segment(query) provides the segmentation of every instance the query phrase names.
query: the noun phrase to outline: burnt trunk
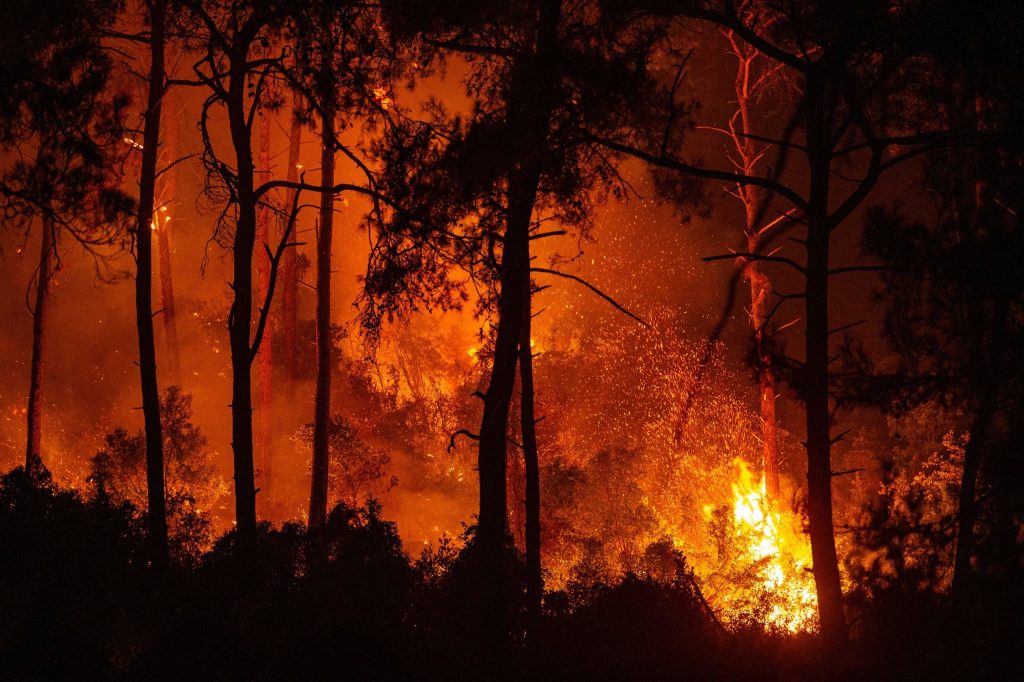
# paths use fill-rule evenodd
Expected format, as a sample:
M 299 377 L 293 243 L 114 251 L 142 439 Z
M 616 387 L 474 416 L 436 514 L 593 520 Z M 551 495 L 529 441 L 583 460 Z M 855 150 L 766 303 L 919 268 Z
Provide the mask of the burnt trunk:
M 228 321 L 232 372 L 232 441 L 235 495 L 236 528 L 242 553 L 254 551 L 256 539 L 256 495 L 253 454 L 253 410 L 251 390 L 251 367 L 253 359 L 250 343 L 253 307 L 253 287 L 252 266 L 256 227 L 256 196 L 254 190 L 254 167 L 250 134 L 246 119 L 245 98 L 247 87 L 245 66 L 248 56 L 248 45 L 234 47 L 230 59 L 230 84 L 226 99 L 229 127 L 236 158 L 237 178 L 236 197 L 238 209 L 233 245 L 233 298 Z
M 43 467 L 41 449 L 41 422 L 43 387 L 46 320 L 50 295 L 50 287 L 54 273 L 56 261 L 55 253 L 56 243 L 55 228 L 51 220 L 43 218 L 41 248 L 38 268 L 33 316 L 32 352 L 30 370 L 30 381 L 27 410 L 27 436 L 25 468 L 30 477 L 41 473 Z
M 543 593 L 543 582 L 541 556 L 540 495 L 539 463 L 534 402 L 533 355 L 531 345 L 532 329 L 531 285 L 527 279 L 519 358 L 521 396 L 520 407 L 521 429 L 525 476 L 525 544 L 526 566 L 526 590 L 527 608 L 532 620 L 536 621 L 541 612 Z
M 830 226 L 829 217 L 829 186 L 831 166 L 831 149 L 826 118 L 824 82 L 813 74 L 808 76 L 806 95 L 807 107 L 807 150 L 810 167 L 810 192 L 807 222 L 805 290 L 806 300 L 806 325 L 805 330 L 806 360 L 803 383 L 806 406 L 808 502 L 808 521 L 821 633 L 826 646 L 834 646 L 846 640 L 847 634 L 833 525 L 829 377 L 829 320 L 828 305 Z
M 287 248 L 283 256 L 282 263 L 282 304 L 281 308 L 283 339 L 283 366 L 291 388 L 297 376 L 297 353 L 296 342 L 298 269 L 296 248 Z M 293 93 L 293 110 L 289 138 L 288 167 L 286 173 L 286 181 L 294 183 L 299 179 L 298 168 L 301 147 L 302 125 L 298 113 L 301 106 L 301 95 L 296 89 Z M 291 206 L 296 189 L 289 189 L 287 193 L 286 205 Z
M 158 0 L 151 5 L 150 66 L 147 109 L 145 114 L 136 241 L 136 320 L 139 349 L 139 362 L 146 445 L 147 511 L 147 524 L 156 564 L 167 563 L 168 546 L 164 480 L 164 460 L 152 306 L 153 233 L 156 226 L 155 205 L 156 175 L 160 136 L 161 101 L 164 90 L 164 33 L 166 13 L 166 0 Z
M 750 315 L 757 357 L 757 371 L 762 437 L 762 456 L 767 495 L 771 501 L 778 500 L 780 494 L 776 405 L 776 382 L 772 366 L 771 354 L 766 326 L 767 322 L 767 302 L 771 292 L 771 285 L 767 276 L 756 261 L 751 261 L 747 266 L 747 276 L 750 282 L 751 298 L 751 311 Z
M 328 433 L 330 417 L 331 365 L 332 360 L 330 332 L 331 316 L 331 255 L 333 231 L 334 192 L 325 189 L 321 194 L 320 221 L 317 237 L 316 265 L 317 269 L 316 314 L 316 355 L 317 365 L 314 401 L 313 451 L 309 519 L 309 527 L 314 528 L 325 524 L 327 512 L 329 452 Z M 324 101 L 322 126 L 321 185 L 326 189 L 334 185 L 334 110 L 328 94 Z

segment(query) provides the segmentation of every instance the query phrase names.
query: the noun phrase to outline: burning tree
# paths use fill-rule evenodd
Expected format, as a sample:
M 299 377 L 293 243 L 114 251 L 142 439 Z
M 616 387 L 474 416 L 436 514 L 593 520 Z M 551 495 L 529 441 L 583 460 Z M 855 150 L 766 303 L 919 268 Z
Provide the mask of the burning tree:
M 774 313 L 787 301 L 804 301 L 804 359 L 777 356 L 776 371 L 794 387 L 805 405 L 809 528 L 822 637 L 832 645 L 846 640 L 847 631 L 833 525 L 832 447 L 843 435 L 833 437 L 833 338 L 852 325 L 832 326 L 828 305 L 830 284 L 834 277 L 880 270 L 876 265 L 832 265 L 830 255 L 833 236 L 866 202 L 886 172 L 908 160 L 951 142 L 950 131 L 928 129 L 929 120 L 910 121 L 899 118 L 901 97 L 909 92 L 903 74 L 926 61 L 927 53 L 907 37 L 928 16 L 897 9 L 886 1 L 836 10 L 831 4 L 809 1 L 790 9 L 782 2 L 707 2 L 676 9 L 653 3 L 635 10 L 640 14 L 690 18 L 728 31 L 765 57 L 795 86 L 790 116 L 777 135 L 753 137 L 774 160 L 759 173 L 720 170 L 682 159 L 682 135 L 686 128 L 677 122 L 680 107 L 678 87 L 671 82 L 662 95 L 662 124 L 653 136 L 647 129 L 632 139 L 601 139 L 610 150 L 630 153 L 661 170 L 757 189 L 766 195 L 754 224 L 761 224 L 774 199 L 790 204 L 785 220 L 793 226 L 802 226 L 805 234 L 795 242 L 805 250 L 803 262 L 760 242 L 759 249 L 709 257 L 708 261 L 741 259 L 787 267 L 804 283 L 800 292 L 777 295 L 762 327 L 772 328 Z M 800 171 L 792 169 L 795 157 L 802 160 Z
M 585 231 L 591 217 L 594 192 L 624 192 L 613 161 L 578 134 L 587 125 L 614 130 L 639 93 L 632 86 L 645 64 L 637 58 L 651 37 L 643 29 L 609 35 L 587 4 L 544 1 L 513 4 L 457 4 L 429 13 L 395 2 L 391 28 L 396 34 L 418 36 L 428 55 L 457 56 L 468 62 L 467 92 L 475 98 L 474 110 L 467 126 L 459 123 L 443 136 L 449 153 L 438 155 L 436 183 L 456 183 L 455 203 L 471 208 L 428 243 L 453 248 L 444 256 L 478 274 L 489 287 L 496 323 L 494 348 L 479 433 L 471 434 L 479 443 L 480 507 L 477 535 L 484 624 L 496 644 L 505 634 L 501 561 L 506 534 L 507 445 L 510 409 L 519 361 L 529 353 L 528 321 L 531 317 L 532 274 L 566 276 L 557 269 L 531 266 L 531 240 L 565 233 L 561 230 L 546 233 L 538 227 L 550 219 Z M 530 594 L 536 604 L 541 597 L 539 550 L 539 479 L 531 445 L 527 460 Z M 523 432 L 528 445 L 534 426 L 527 396 Z M 524 362 L 523 386 L 532 390 L 530 365 Z M 402 235 L 419 241 L 424 235 Z

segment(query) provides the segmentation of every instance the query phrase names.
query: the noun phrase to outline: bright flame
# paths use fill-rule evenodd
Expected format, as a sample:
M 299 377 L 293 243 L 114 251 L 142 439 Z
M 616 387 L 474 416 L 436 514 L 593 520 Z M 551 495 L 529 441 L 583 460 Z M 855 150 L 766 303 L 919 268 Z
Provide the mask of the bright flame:
M 374 97 L 378 102 L 383 110 L 387 111 L 393 104 L 393 101 L 387 93 L 386 89 L 382 87 L 375 87 L 372 92 Z
M 753 567 L 758 589 L 767 603 L 767 612 L 764 616 L 764 624 L 772 628 L 796 632 L 816 629 L 817 601 L 812 575 L 807 569 L 810 562 L 810 548 L 806 537 L 802 532 L 795 514 L 774 509 L 767 496 L 764 477 L 757 483 L 745 462 L 737 458 L 734 462 L 737 470 L 736 480 L 732 484 L 734 530 L 740 553 L 736 562 Z

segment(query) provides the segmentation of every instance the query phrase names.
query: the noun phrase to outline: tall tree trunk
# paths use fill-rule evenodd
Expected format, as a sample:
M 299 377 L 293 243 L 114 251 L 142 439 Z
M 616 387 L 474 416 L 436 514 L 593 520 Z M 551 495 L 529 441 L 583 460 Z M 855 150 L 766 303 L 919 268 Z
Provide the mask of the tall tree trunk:
M 478 466 L 480 493 L 477 539 L 479 547 L 479 576 L 482 628 L 492 647 L 500 648 L 507 633 L 504 599 L 503 550 L 506 532 L 506 481 L 507 453 L 506 444 L 510 401 L 514 385 L 524 314 L 527 304 L 524 283 L 530 280 L 529 230 L 543 166 L 542 153 L 550 125 L 552 91 L 554 84 L 554 54 L 560 17 L 560 0 L 542 0 L 539 4 L 535 54 L 513 66 L 508 122 L 512 137 L 521 141 L 519 155 L 511 160 L 508 187 L 507 221 L 503 240 L 498 305 L 498 324 L 492 372 L 484 400 L 484 409 L 479 435 Z
M 531 346 L 532 328 L 531 285 L 527 276 L 523 322 L 521 334 L 519 359 L 521 396 L 520 406 L 521 428 L 525 475 L 525 513 L 526 592 L 527 607 L 532 620 L 536 622 L 541 612 L 543 593 L 543 584 L 541 552 L 540 497 L 539 463 L 534 402 L 533 354 Z
M 288 248 L 284 253 L 282 265 L 282 299 L 283 365 L 289 381 L 289 388 L 293 387 L 298 374 L 297 363 L 296 331 L 297 321 L 297 256 L 295 248 Z M 302 132 L 302 124 L 298 115 L 302 100 L 298 90 L 293 90 L 293 100 L 289 144 L 287 178 L 288 182 L 296 182 L 299 176 L 298 169 L 300 155 Z M 289 188 L 285 205 L 291 206 L 295 190 Z
M 479 545 L 480 583 L 484 626 L 492 631 L 492 644 L 498 645 L 497 639 L 505 636 L 503 554 L 506 531 L 506 499 L 507 437 L 509 410 L 515 379 L 523 317 L 526 306 L 522 283 L 529 274 L 529 228 L 540 172 L 516 172 L 509 185 L 509 206 L 501 263 L 501 287 L 498 306 L 498 326 L 492 370 L 489 385 L 485 395 L 478 456 L 480 495 L 477 540 Z
M 977 481 L 990 432 L 996 415 L 1001 383 L 1000 376 L 1010 314 L 1010 298 L 1004 290 L 996 294 L 991 321 L 984 319 L 984 308 L 980 302 L 975 307 L 976 314 L 980 317 L 978 327 L 991 329 L 991 342 L 985 350 L 983 360 L 981 353 L 977 353 L 975 361 L 984 363 L 977 381 L 979 399 L 969 431 L 968 441 L 965 447 L 959 499 L 959 513 L 952 585 L 953 596 L 960 606 L 965 605 L 970 581 L 971 563 L 975 546 L 974 528 L 977 517 L 977 503 L 976 499 Z M 973 179 L 973 202 L 971 216 L 975 229 L 979 229 L 985 197 L 984 165 L 980 150 L 976 150 L 966 170 L 969 179 Z M 985 99 L 975 93 L 972 126 L 979 132 L 985 129 Z M 1021 230 L 1023 218 L 1018 214 L 1015 230 Z
M 831 167 L 831 148 L 824 104 L 826 96 L 824 80 L 816 73 L 807 76 L 806 91 L 807 121 L 807 150 L 810 167 L 810 189 L 806 246 L 807 261 L 805 278 L 806 314 L 805 332 L 806 354 L 804 385 L 806 413 L 808 472 L 808 519 L 821 634 L 826 645 L 834 646 L 846 641 L 847 632 L 833 526 L 829 377 L 829 321 L 828 304 L 830 227 L 829 216 L 829 186 Z
M 235 152 L 237 177 L 236 198 L 238 209 L 233 245 L 233 298 L 228 321 L 232 371 L 232 442 L 234 473 L 236 527 L 242 552 L 250 555 L 255 549 L 257 523 L 253 452 L 253 410 L 251 388 L 252 349 L 250 343 L 253 307 L 253 285 L 252 266 L 256 227 L 256 197 L 254 189 L 254 168 L 250 132 L 247 123 L 245 100 L 248 85 L 245 65 L 248 60 L 248 44 L 233 47 L 229 55 L 230 71 L 229 89 L 225 100 L 232 143 Z
M 314 528 L 322 525 L 326 522 L 328 489 L 331 364 L 332 360 L 330 332 L 331 316 L 331 254 L 333 231 L 334 193 L 326 190 L 321 193 L 320 222 L 317 241 L 316 337 L 316 350 L 317 366 L 314 404 L 313 458 L 309 516 L 309 527 Z M 322 149 L 321 160 L 321 185 L 326 188 L 334 185 L 334 111 L 332 95 L 328 94 L 324 99 L 321 138 Z
M 750 316 L 758 362 L 757 367 L 760 409 L 762 424 L 762 459 L 767 493 L 770 499 L 777 500 L 779 493 L 778 435 L 775 409 L 776 385 L 768 344 L 767 323 L 767 307 L 772 288 L 768 277 L 758 260 L 749 260 L 745 265 L 745 274 L 750 284 L 751 298 Z M 744 174 L 750 176 L 757 174 L 760 156 L 752 135 L 754 135 L 751 106 L 754 96 L 755 62 L 761 54 L 737 38 L 731 30 L 724 33 L 737 60 L 737 71 L 734 85 L 736 97 L 739 129 L 730 127 L 731 138 L 739 159 L 738 168 Z M 745 211 L 745 231 L 749 253 L 759 253 L 766 228 L 762 228 L 764 191 L 754 185 L 742 185 L 736 189 Z
M 160 215 L 156 216 L 159 266 L 159 274 L 161 286 L 161 317 L 163 322 L 165 353 L 168 369 L 168 377 L 171 383 L 180 385 L 182 381 L 173 282 L 172 251 L 173 253 L 171 231 L 173 227 L 169 207 L 175 197 L 175 169 L 169 166 L 176 161 L 177 147 L 177 137 L 176 124 L 160 130 L 163 138 L 161 150 L 167 167 L 159 178 Z
M 136 320 L 139 348 L 139 362 L 146 445 L 147 504 L 147 523 L 156 563 L 167 563 L 168 545 L 164 481 L 164 460 L 152 306 L 152 255 L 153 233 L 159 218 L 155 213 L 156 174 L 159 149 L 162 98 L 165 90 L 164 59 L 164 38 L 167 4 L 166 0 L 156 0 L 150 5 L 151 17 L 150 48 L 151 63 L 148 84 L 148 99 L 145 117 L 136 240 Z
M 56 241 L 55 226 L 49 218 L 44 218 L 42 222 L 42 235 L 33 314 L 33 334 L 27 414 L 27 436 L 25 468 L 30 477 L 41 473 L 43 466 L 41 448 L 41 423 L 43 388 L 46 320 L 49 306 L 50 288 L 56 264 Z
M 978 476 L 993 423 L 996 415 L 1000 391 L 1002 365 L 1010 313 L 1010 302 L 1008 294 L 1000 293 L 993 307 L 993 319 L 989 322 L 992 330 L 992 340 L 986 351 L 987 358 L 986 365 L 978 382 L 980 398 L 969 431 L 968 440 L 964 450 L 964 459 L 959 497 L 959 514 L 952 586 L 953 597 L 960 605 L 964 605 L 971 571 L 971 562 L 975 546 L 974 528 L 977 517 L 977 503 L 976 496 Z
M 776 405 L 777 387 L 768 345 L 767 322 L 767 303 L 772 289 L 770 281 L 757 261 L 750 261 L 746 267 L 746 273 L 750 283 L 751 297 L 751 311 L 750 315 L 758 361 L 757 369 L 762 436 L 762 456 L 767 496 L 773 501 L 778 499 L 780 494 Z M 752 243 L 750 246 L 752 253 L 755 247 Z
M 272 445 L 273 350 L 272 333 L 266 333 L 261 341 L 258 356 L 259 378 L 259 436 L 257 440 L 257 460 L 259 464 L 259 487 L 263 501 L 269 505 L 272 501 L 273 478 Z M 257 171 L 264 177 L 270 177 L 270 126 L 271 112 L 265 108 L 260 111 L 259 124 L 259 148 L 257 160 Z M 260 205 L 257 214 L 257 244 L 269 247 L 271 215 L 269 207 Z M 271 263 L 269 255 L 263 254 L 258 257 L 259 300 L 266 300 L 269 291 Z M 270 322 L 268 318 L 266 329 L 270 329 Z

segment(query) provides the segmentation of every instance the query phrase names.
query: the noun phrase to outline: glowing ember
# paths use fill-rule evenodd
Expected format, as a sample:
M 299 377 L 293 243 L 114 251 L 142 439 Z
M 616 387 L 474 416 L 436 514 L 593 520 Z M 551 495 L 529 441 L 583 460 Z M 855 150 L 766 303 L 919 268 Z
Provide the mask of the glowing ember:
M 735 480 L 732 484 L 734 533 L 738 552 L 733 561 L 735 567 L 745 571 L 748 567 L 754 583 L 751 588 L 759 605 L 759 618 L 766 627 L 794 632 L 813 630 L 817 627 L 817 603 L 812 574 L 807 569 L 810 563 L 810 547 L 807 538 L 801 531 L 795 513 L 775 510 L 767 496 L 764 477 L 757 484 L 745 462 L 737 458 L 734 462 L 737 472 Z M 738 595 L 730 594 L 723 601 L 727 612 L 732 610 Z
M 393 104 L 392 98 L 388 95 L 388 91 L 382 87 L 375 87 L 372 92 L 374 97 L 385 111 L 389 109 Z

